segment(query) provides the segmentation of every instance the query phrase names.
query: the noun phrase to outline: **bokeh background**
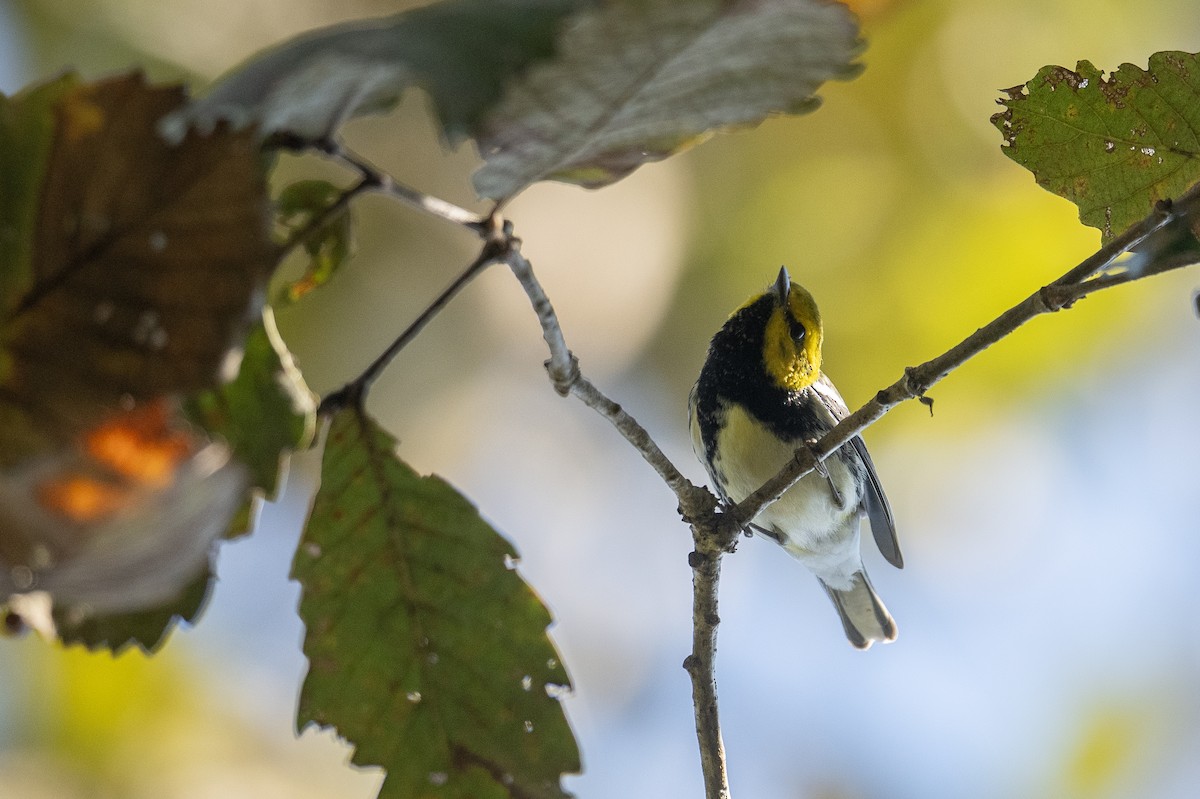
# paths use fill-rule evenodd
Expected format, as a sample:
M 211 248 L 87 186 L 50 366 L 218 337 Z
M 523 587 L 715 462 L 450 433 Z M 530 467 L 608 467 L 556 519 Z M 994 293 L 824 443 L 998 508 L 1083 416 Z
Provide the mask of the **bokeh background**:
M 1187 270 L 1096 297 L 1024 328 L 936 386 L 934 415 L 917 403 L 896 410 L 866 434 L 897 517 L 908 566 L 900 573 L 868 554 L 873 580 L 900 624 L 897 644 L 853 652 L 815 580 L 770 543 L 752 538 L 725 562 L 718 670 L 733 794 L 758 799 L 1193 797 L 1200 780 L 1200 446 L 1200 326 L 1191 301 L 1200 273 Z M 851 83 L 828 85 L 819 112 L 719 138 L 597 193 L 553 184 L 531 188 L 509 210 L 587 374 L 637 416 L 692 479 L 703 479 L 686 437 L 686 397 L 710 336 L 729 311 L 786 265 L 820 300 L 827 325 L 826 366 L 852 407 L 1094 251 L 1099 237 L 1000 152 L 1000 136 L 988 123 L 999 89 L 1024 82 L 1043 64 L 1144 64 L 1152 51 L 1200 49 L 1195 3 L 1184 0 L 863 0 L 866 73 Z M 370 403 L 417 470 L 440 473 L 464 491 L 523 552 L 521 570 L 557 616 L 552 633 L 577 686 L 566 706 L 583 748 L 586 773 L 567 782 L 582 797 L 694 797 L 702 795 L 688 680 L 680 665 L 690 646 L 690 539 L 669 492 L 603 420 L 548 387 L 538 326 L 512 276 L 496 268 L 473 284 L 384 374 Z M 315 481 L 316 458 L 300 455 L 280 502 L 264 507 L 254 536 L 222 546 L 216 594 L 198 626 L 177 632 L 157 657 L 93 655 L 28 638 L 0 642 L 0 796 L 21 799 L 373 798 L 381 775 L 344 766 L 349 750 L 329 733 L 293 731 L 294 704 L 305 667 L 289 562 Z M 72 66 L 92 78 L 140 64 L 153 77 L 203 85 L 253 51 L 314 26 L 401 10 L 404 2 L 295 0 L 0 0 L 0 90 L 8 92 Z M 360 203 L 358 258 L 329 286 L 277 317 L 315 392 L 330 391 L 372 358 L 474 255 L 470 236 L 377 197 Z M 413 91 L 393 115 L 352 124 L 352 145 L 409 184 L 475 208 L 468 181 L 475 154 L 442 150 L 423 95 Z M 278 180 L 340 174 L 309 158 L 281 163 Z

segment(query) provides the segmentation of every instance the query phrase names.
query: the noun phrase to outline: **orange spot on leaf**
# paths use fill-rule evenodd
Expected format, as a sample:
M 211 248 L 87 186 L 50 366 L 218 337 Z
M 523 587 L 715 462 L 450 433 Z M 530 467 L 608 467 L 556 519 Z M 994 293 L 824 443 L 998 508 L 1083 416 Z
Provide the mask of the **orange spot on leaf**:
M 306 275 L 289 286 L 287 290 L 288 299 L 291 301 L 298 301 L 320 285 L 312 275 Z
M 88 433 L 85 438 L 85 450 L 93 459 L 122 477 L 150 487 L 159 488 L 169 485 L 177 468 L 191 453 L 194 443 L 189 434 L 170 428 L 169 413 L 165 402 L 159 401 L 141 407 L 106 422 Z
M 198 443 L 191 434 L 177 427 L 174 409 L 168 401 L 160 399 L 114 416 L 85 433 L 81 443 L 81 459 L 39 483 L 35 490 L 38 503 L 47 510 L 77 524 L 99 522 L 141 501 L 146 491 L 157 492 L 170 486 L 182 464 L 194 453 Z
M 79 524 L 96 522 L 105 519 L 122 509 L 130 500 L 128 488 L 107 483 L 88 476 L 76 474 L 52 479 L 37 486 L 37 501 L 45 508 Z

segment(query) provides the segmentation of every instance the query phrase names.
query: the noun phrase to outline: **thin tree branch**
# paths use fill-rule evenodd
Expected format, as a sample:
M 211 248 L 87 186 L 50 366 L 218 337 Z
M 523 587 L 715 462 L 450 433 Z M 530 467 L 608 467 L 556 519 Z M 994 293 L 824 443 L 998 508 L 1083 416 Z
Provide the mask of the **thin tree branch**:
M 533 271 L 532 266 L 520 251 L 519 240 L 514 239 L 505 259 L 527 295 L 540 322 L 550 355 L 545 365 L 555 390 L 562 396 L 573 395 L 605 417 L 643 457 L 690 510 L 690 515 L 702 516 L 706 510 L 710 512 L 715 508 L 715 500 L 708 491 L 691 483 L 660 449 L 646 430 L 617 403 L 608 398 L 580 372 L 578 361 L 568 347 L 553 306 Z
M 695 718 L 707 799 L 730 799 L 719 719 L 715 674 L 718 595 L 721 556 L 734 544 L 739 531 L 762 509 L 839 448 L 902 401 L 924 397 L 926 391 L 965 362 L 1038 315 L 1062 310 L 1090 293 L 1190 264 L 1187 258 L 1164 261 L 1141 271 L 1102 274 L 1117 258 L 1139 247 L 1198 203 L 1199 189 L 1194 189 L 1173 206 L 1166 203 L 1058 279 L 976 331 L 951 350 L 915 368 L 907 368 L 902 378 L 883 390 L 812 446 L 801 447 L 781 473 L 737 506 L 721 511 L 713 494 L 686 481 L 640 425 L 581 375 L 577 360 L 567 347 L 556 313 L 515 240 L 506 260 L 527 294 L 540 321 L 551 356 L 545 365 L 558 394 L 573 394 L 607 418 L 656 470 L 679 497 L 681 514 L 691 525 L 695 547 L 688 560 L 693 569 L 693 650 L 684 663 L 692 682 Z
M 489 217 L 483 217 L 443 199 L 421 192 L 396 181 L 387 173 L 377 168 L 368 161 L 352 152 L 339 141 L 331 140 L 314 145 L 323 153 L 346 164 L 359 172 L 368 189 L 379 191 L 415 208 L 486 235 Z
M 541 324 L 544 339 L 550 352 L 550 358 L 545 364 L 555 390 L 564 398 L 569 395 L 575 382 L 580 379 L 578 363 L 568 347 L 553 306 L 533 271 L 531 263 L 520 253 L 520 240 L 514 239 L 508 251 L 507 263 L 528 297 Z
M 696 728 L 707 799 L 729 799 L 730 793 L 727 776 L 725 756 L 719 721 L 719 710 L 715 677 L 715 660 L 717 627 L 719 623 L 718 608 L 718 591 L 722 550 L 709 548 L 710 538 L 694 527 L 696 548 L 688 558 L 693 570 L 693 650 L 683 663 L 691 678 Z
M 360 404 L 372 384 L 396 355 L 400 352 L 457 293 L 488 266 L 502 259 L 506 250 L 508 240 L 502 236 L 488 236 L 477 258 L 443 291 L 419 315 L 394 341 L 355 378 L 339 389 L 323 398 L 318 411 L 325 413 L 344 407 L 350 403 Z

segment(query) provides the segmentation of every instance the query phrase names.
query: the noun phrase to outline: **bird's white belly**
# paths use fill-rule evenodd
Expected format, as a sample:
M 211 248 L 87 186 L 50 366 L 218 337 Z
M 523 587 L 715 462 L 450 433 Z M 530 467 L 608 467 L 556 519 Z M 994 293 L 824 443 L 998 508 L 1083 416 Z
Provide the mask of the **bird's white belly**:
M 834 538 L 845 538 L 847 549 L 853 537 L 853 549 L 857 551 L 857 519 L 862 498 L 860 488 L 848 466 L 835 455 L 823 462 L 831 478 L 816 472 L 811 473 L 794 485 L 777 501 L 762 511 L 754 520 L 755 524 L 782 532 L 786 538 L 784 546 L 803 559 L 815 549 L 827 553 Z M 725 492 L 733 502 L 740 502 L 777 474 L 793 456 L 794 446 L 781 441 L 740 407 L 735 405 L 727 408 L 725 424 L 718 434 L 716 467 L 723 475 Z

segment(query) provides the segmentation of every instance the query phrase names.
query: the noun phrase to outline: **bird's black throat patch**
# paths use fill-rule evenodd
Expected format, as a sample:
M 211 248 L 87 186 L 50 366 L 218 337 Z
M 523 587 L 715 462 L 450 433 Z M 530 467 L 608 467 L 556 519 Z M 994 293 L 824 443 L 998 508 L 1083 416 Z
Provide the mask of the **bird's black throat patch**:
M 780 388 L 769 376 L 763 356 L 764 334 L 768 319 L 776 306 L 773 296 L 767 294 L 735 312 L 711 341 L 708 356 L 698 379 L 696 414 L 708 461 L 712 462 L 724 404 L 737 403 L 782 440 L 800 440 L 818 437 L 828 430 L 828 422 L 818 415 L 813 403 L 807 401 L 811 387 L 796 391 Z

